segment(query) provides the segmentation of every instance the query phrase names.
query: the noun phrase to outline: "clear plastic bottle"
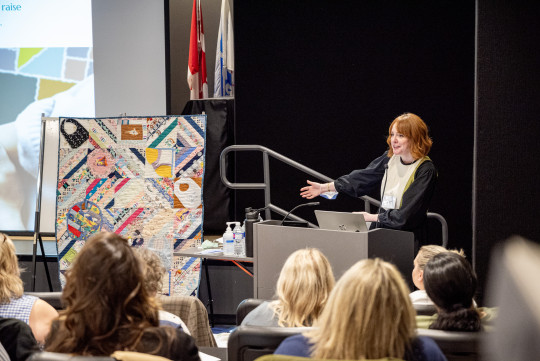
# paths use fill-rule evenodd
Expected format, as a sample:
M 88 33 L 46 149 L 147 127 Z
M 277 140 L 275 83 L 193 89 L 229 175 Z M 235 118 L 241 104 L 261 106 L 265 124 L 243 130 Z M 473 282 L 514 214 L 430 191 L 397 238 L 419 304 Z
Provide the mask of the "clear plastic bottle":
M 237 256 L 243 256 L 244 253 L 245 255 L 245 241 L 243 235 L 242 229 L 240 225 L 240 222 L 235 222 L 236 225 L 233 231 L 234 235 L 234 255 Z
M 232 230 L 230 225 L 236 223 L 234 222 L 226 222 L 227 226 L 225 233 L 223 235 L 223 254 L 226 255 L 230 255 L 230 256 L 234 255 L 234 250 L 235 246 L 234 239 L 234 234 Z

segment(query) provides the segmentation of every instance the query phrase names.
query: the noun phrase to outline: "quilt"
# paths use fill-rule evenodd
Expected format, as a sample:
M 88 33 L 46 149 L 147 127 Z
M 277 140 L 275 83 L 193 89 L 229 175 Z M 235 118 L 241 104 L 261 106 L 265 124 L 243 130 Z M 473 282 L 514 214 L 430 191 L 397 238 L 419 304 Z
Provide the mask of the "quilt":
M 56 216 L 56 233 L 61 285 L 65 285 L 65 274 L 88 238 L 96 232 L 105 231 L 114 232 L 128 239 L 133 247 L 149 248 L 158 253 L 168 271 L 164 278 L 164 286 L 162 293 L 172 295 L 196 295 L 200 279 L 200 259 L 174 256 L 174 252 L 200 246 L 203 235 L 203 192 L 206 116 L 202 115 L 184 116 L 100 118 L 59 118 L 60 132 Z

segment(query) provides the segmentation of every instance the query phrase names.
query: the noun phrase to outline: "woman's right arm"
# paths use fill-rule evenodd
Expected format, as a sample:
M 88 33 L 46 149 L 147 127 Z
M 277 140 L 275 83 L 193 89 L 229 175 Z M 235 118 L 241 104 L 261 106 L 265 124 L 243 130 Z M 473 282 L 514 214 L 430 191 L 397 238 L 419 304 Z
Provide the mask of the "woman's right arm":
M 334 182 L 326 183 L 322 183 L 314 182 L 307 180 L 308 186 L 301 188 L 301 196 L 304 198 L 311 199 L 322 194 L 322 193 L 335 191 Z

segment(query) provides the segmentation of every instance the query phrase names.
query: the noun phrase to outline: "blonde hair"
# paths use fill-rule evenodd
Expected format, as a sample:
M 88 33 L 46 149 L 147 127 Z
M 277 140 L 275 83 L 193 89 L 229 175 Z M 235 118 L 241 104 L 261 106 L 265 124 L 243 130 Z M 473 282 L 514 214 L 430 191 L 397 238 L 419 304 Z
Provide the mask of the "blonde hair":
M 375 359 L 388 357 L 403 358 L 410 346 L 415 333 L 415 312 L 409 298 L 409 290 L 396 266 L 377 258 L 359 261 L 354 265 L 340 278 L 330 296 L 328 302 L 319 319 L 315 323 L 315 328 L 305 334 L 313 346 L 311 356 L 317 359 L 345 359 L 352 360 Z
M 22 296 L 24 291 L 23 283 L 20 277 L 20 271 L 16 254 L 15 247 L 11 239 L 5 233 L 0 233 L 0 303 L 7 303 L 13 298 L 18 298 Z
M 425 245 L 420 248 L 417 255 L 416 260 L 420 269 L 423 270 L 428 262 L 436 255 L 440 253 L 446 252 L 450 252 L 455 253 L 465 258 L 465 254 L 463 249 L 457 250 L 448 250 L 442 246 L 434 245 Z
M 159 256 L 154 252 L 149 249 L 143 248 L 134 248 L 137 254 L 143 262 L 144 270 L 144 286 L 146 287 L 150 294 L 154 295 L 162 290 L 163 283 L 162 279 L 164 274 L 166 270 Z
M 297 250 L 288 257 L 281 271 L 277 284 L 277 300 L 271 303 L 274 311 L 278 318 L 278 325 L 285 327 L 294 327 L 311 326 L 314 321 L 318 318 L 328 299 L 329 294 L 334 285 L 335 281 L 331 266 L 324 254 L 317 249 L 309 248 Z

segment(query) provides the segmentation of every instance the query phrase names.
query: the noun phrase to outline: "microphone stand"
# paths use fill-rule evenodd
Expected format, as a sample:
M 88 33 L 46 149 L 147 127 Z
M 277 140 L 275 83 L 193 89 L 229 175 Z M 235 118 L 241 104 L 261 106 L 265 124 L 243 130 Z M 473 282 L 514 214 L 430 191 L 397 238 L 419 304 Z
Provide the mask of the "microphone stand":
M 308 206 L 316 206 L 320 204 L 320 202 L 309 202 L 311 203 L 306 203 L 300 204 L 296 206 L 292 209 L 286 215 L 282 220 L 280 224 L 280 226 L 282 226 L 284 222 L 289 216 L 292 212 L 301 207 Z

